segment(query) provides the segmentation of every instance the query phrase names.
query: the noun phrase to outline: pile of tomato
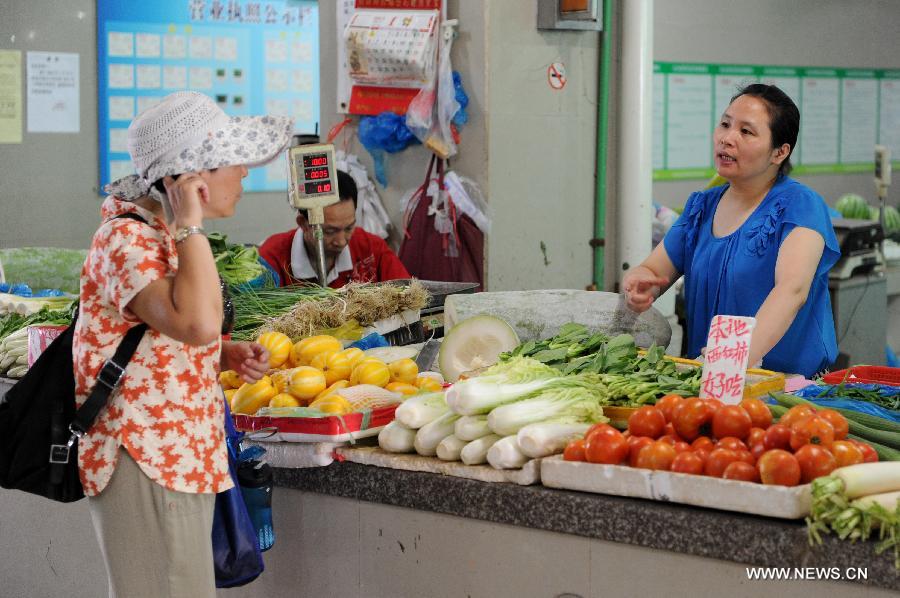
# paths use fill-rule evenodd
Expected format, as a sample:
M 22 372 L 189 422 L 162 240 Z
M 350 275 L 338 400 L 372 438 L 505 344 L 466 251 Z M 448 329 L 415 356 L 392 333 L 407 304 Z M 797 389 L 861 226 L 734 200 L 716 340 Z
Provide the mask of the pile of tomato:
M 700 475 L 774 485 L 793 486 L 810 481 L 842 466 L 879 460 L 876 451 L 865 443 L 847 438 L 849 425 L 843 415 L 831 409 L 817 409 L 807 405 L 793 406 L 776 424 L 767 405 L 759 399 L 745 399 L 738 405 L 725 405 L 716 399 L 685 398 L 675 395 L 665 395 L 653 406 L 642 406 L 629 417 L 627 431 L 622 432 L 607 424 L 596 424 L 589 429 L 583 438 L 569 443 L 564 452 L 564 460 L 619 465 Z

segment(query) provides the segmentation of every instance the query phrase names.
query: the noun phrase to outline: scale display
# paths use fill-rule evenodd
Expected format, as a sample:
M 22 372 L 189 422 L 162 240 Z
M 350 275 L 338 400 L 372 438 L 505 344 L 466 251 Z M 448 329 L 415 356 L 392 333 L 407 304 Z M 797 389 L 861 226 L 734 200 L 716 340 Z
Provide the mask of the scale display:
M 336 180 L 336 171 L 333 145 L 310 145 L 292 147 L 288 152 L 291 177 L 291 202 L 295 207 L 304 208 L 329 205 L 338 201 L 338 192 Z

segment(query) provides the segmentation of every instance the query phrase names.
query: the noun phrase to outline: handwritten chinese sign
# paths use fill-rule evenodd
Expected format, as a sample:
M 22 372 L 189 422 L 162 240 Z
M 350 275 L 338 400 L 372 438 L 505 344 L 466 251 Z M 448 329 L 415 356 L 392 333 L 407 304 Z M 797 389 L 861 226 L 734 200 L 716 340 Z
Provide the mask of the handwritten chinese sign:
M 749 356 L 750 343 L 753 329 L 755 325 L 755 318 L 735 316 L 719 315 L 713 317 L 709 331 L 701 383 L 700 398 L 716 398 L 726 404 L 737 404 L 742 400 Z

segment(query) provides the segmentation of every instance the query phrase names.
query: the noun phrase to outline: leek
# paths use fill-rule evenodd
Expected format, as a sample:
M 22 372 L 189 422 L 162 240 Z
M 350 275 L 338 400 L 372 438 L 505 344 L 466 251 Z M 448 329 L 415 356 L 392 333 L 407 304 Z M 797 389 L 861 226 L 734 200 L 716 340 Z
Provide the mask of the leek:
M 395 418 L 408 428 L 418 429 L 435 420 L 448 411 L 447 403 L 443 392 L 435 392 L 409 397 L 396 409 Z
M 531 398 L 498 407 L 488 415 L 488 424 L 492 431 L 503 436 L 515 434 L 526 425 L 551 420 L 555 420 L 568 423 L 589 422 L 602 422 L 609 421 L 603 415 L 602 407 L 595 393 L 586 388 L 561 388 L 547 390 Z

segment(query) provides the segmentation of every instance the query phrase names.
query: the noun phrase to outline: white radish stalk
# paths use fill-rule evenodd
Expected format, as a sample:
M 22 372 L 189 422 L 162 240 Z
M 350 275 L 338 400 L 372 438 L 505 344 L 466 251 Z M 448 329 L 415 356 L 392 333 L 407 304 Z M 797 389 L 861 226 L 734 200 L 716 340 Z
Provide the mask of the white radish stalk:
M 517 435 L 518 447 L 525 456 L 533 458 L 539 458 L 563 452 L 570 441 L 582 437 L 592 424 L 584 423 L 558 423 L 547 422 L 530 424 L 520 429 Z
M 470 442 L 462 449 L 460 456 L 463 463 L 467 465 L 476 465 L 485 463 L 487 459 L 487 455 L 488 451 L 492 445 L 501 439 L 501 435 L 491 434 Z
M 864 463 L 843 467 L 835 470 L 832 475 L 843 482 L 843 489 L 845 497 L 852 499 L 868 495 L 900 490 L 900 462 L 886 462 Z
M 467 441 L 462 440 L 455 435 L 450 435 L 442 440 L 437 447 L 436 452 L 438 458 L 444 461 L 459 461 L 462 448 L 467 444 Z
M 423 456 L 435 456 L 437 447 L 443 439 L 453 434 L 455 422 L 459 417 L 458 415 L 448 411 L 443 415 L 419 429 L 415 436 L 414 447 L 417 453 Z
M 487 460 L 490 465 L 496 469 L 519 469 L 530 459 L 520 451 L 516 435 L 512 435 L 503 438 L 492 445 L 487 453 Z
M 378 439 L 379 445 L 383 450 L 394 453 L 408 453 L 413 452 L 416 431 L 405 426 L 398 421 L 394 420 L 387 425 L 379 432 Z
M 492 433 L 488 425 L 488 415 L 478 415 L 476 416 L 462 416 L 456 423 L 454 434 L 463 441 L 472 441 Z
M 850 505 L 863 511 L 877 504 L 885 509 L 889 512 L 893 512 L 900 507 L 900 491 L 888 492 L 865 496 L 855 500 Z
M 437 419 L 448 411 L 447 403 L 442 392 L 437 392 L 409 397 L 397 409 L 394 417 L 409 429 L 418 429 Z

